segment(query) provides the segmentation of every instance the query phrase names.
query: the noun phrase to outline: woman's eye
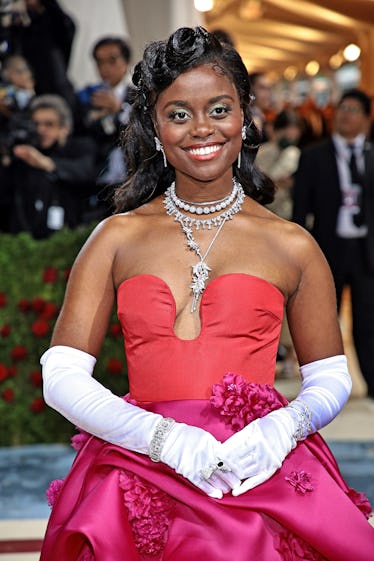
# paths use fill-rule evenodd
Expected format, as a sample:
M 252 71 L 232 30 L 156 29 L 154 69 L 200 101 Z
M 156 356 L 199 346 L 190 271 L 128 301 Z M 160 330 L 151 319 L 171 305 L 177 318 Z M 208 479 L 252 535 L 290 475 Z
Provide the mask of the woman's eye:
M 187 120 L 189 118 L 189 114 L 184 110 L 174 110 L 176 111 L 172 111 L 169 115 L 169 119 L 173 121 L 179 122 L 183 122 Z
M 229 106 L 225 105 L 218 105 L 220 106 L 216 106 L 211 110 L 211 114 L 216 117 L 223 117 L 227 115 L 231 110 L 231 109 Z

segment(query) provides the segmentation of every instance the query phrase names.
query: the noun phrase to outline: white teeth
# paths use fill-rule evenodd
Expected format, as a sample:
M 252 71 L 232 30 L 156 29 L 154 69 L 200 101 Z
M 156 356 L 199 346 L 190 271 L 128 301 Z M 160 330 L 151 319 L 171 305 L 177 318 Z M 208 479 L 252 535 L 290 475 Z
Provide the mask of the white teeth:
M 198 148 L 188 149 L 189 152 L 194 155 L 207 155 L 217 151 L 220 149 L 220 145 L 211 145 L 213 146 L 209 146 Z

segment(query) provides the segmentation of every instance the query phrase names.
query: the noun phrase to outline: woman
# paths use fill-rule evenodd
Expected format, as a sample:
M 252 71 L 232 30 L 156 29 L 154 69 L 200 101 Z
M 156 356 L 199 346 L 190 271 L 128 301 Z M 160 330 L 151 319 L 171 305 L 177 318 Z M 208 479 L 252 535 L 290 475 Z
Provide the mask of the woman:
M 203 29 L 181 28 L 168 41 L 149 44 L 133 75 L 137 93 L 125 143 L 130 177 L 116 197 L 119 213 L 103 222 L 92 235 L 76 260 L 69 282 L 65 302 L 54 332 L 51 347 L 42 357 L 46 401 L 90 434 L 54 504 L 41 560 L 122 560 L 155 559 L 184 561 L 194 559 L 245 561 L 250 557 L 265 561 L 289 559 L 369 560 L 374 543 L 374 531 L 354 503 L 329 450 L 318 435 L 309 436 L 339 413 L 350 392 L 350 382 L 342 349 L 330 272 L 317 246 L 302 229 L 279 218 L 260 206 L 272 199 L 273 185 L 253 167 L 258 134 L 251 120 L 247 71 L 234 48 L 221 44 Z M 115 297 L 124 334 L 131 394 L 124 400 L 113 395 L 91 377 Z M 304 382 L 299 397 L 289 404 L 271 387 L 284 305 L 287 311 Z M 322 324 L 318 310 L 325 310 Z

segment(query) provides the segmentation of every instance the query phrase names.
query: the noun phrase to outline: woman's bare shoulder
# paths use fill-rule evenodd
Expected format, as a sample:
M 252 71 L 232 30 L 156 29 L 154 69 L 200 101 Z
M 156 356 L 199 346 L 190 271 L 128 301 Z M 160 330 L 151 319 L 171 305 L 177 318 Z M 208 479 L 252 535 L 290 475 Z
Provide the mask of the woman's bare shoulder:
M 257 214 L 257 218 L 262 225 L 262 230 L 271 240 L 275 247 L 281 246 L 283 248 L 301 256 L 305 255 L 305 253 L 319 251 L 319 247 L 310 233 L 303 227 L 291 221 L 281 218 L 265 207 L 261 207 Z
M 92 232 L 88 240 L 89 244 L 97 244 L 114 247 L 120 244 L 122 245 L 128 241 L 144 227 L 145 223 L 145 213 L 136 210 L 124 213 L 116 214 L 106 218 L 97 225 Z

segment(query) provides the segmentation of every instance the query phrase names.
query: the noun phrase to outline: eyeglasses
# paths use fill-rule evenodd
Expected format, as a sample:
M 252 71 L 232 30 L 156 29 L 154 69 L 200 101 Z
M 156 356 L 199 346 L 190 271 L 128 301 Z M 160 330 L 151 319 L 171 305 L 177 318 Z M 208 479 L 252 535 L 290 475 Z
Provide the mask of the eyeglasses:
M 344 104 L 342 104 L 338 106 L 337 109 L 342 112 L 347 112 L 355 114 L 362 114 L 363 112 L 363 111 L 360 107 Z
M 18 67 L 11 67 L 8 69 L 12 72 L 17 73 L 15 74 L 31 73 L 30 68 L 26 66 L 20 66 Z

